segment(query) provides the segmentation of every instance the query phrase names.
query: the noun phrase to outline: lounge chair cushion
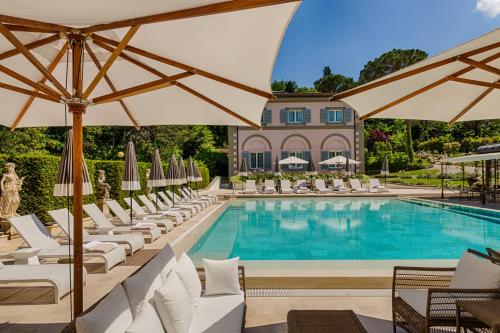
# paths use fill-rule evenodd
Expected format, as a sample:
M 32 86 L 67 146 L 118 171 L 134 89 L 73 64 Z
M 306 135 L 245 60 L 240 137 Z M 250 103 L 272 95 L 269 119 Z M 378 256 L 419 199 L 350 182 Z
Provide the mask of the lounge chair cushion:
M 203 264 L 206 275 L 206 283 L 205 294 L 206 296 L 228 294 L 239 294 L 240 290 L 238 270 L 239 257 L 225 260 L 215 260 L 203 259 Z
M 428 291 L 424 289 L 403 289 L 398 291 L 398 295 L 409 305 L 416 311 L 421 315 L 425 317 L 426 316 L 427 298 Z
M 186 253 L 182 253 L 181 257 L 173 269 L 184 285 L 189 296 L 193 307 L 195 308 L 199 306 L 201 296 L 202 286 L 196 269 L 192 261 Z
M 244 309 L 244 296 L 241 291 L 238 295 L 231 295 L 205 296 L 201 298 L 200 306 L 195 310 L 189 333 L 222 333 L 237 333 L 241 332 Z
M 76 319 L 76 331 L 79 333 L 107 333 L 124 332 L 132 324 L 133 320 L 132 313 L 124 290 L 121 284 L 118 284 L 92 311 Z
M 164 333 L 165 331 L 163 327 L 160 319 L 153 305 L 148 302 L 141 303 L 141 305 L 135 318 L 130 326 L 126 329 L 125 333 Z
M 161 286 L 154 293 L 154 301 L 159 315 L 165 329 L 169 333 L 187 333 L 191 324 L 193 316 L 193 310 L 190 298 L 182 282 L 175 272 L 171 271 L 165 278 Z
M 495 264 L 488 260 L 479 257 L 467 251 L 461 258 L 458 264 L 454 275 L 449 286 L 452 288 L 481 289 L 495 289 L 500 288 L 500 266 Z
M 135 274 L 126 279 L 123 283 L 134 317 L 136 316 L 140 306 L 145 301 L 151 301 L 154 295 L 154 291 L 160 287 L 162 282 L 161 275 L 169 272 L 176 263 L 176 259 L 172 249 L 168 244 L 162 251 Z

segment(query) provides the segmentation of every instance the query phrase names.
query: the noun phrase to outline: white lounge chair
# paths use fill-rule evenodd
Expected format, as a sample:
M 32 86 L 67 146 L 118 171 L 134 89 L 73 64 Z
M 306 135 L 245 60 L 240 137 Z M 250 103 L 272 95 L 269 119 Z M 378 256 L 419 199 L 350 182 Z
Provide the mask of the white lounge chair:
M 139 198 L 145 205 L 148 210 L 157 214 L 161 214 L 173 220 L 177 226 L 178 225 L 182 224 L 185 218 L 191 217 L 191 214 L 184 214 L 176 209 L 172 208 L 161 199 L 155 193 L 150 193 L 147 197 L 143 195 L 140 195 Z
M 189 202 L 199 204 L 204 208 L 208 207 L 211 203 L 212 202 L 208 199 L 197 198 L 191 197 L 184 192 L 182 188 L 179 189 L 180 197 L 178 194 L 177 197 L 183 202 Z
M 309 193 L 310 191 L 310 190 L 307 186 L 307 182 L 304 180 L 297 180 L 297 182 L 295 192 L 299 194 L 304 193 Z
M 70 278 L 74 266 L 67 264 L 27 265 L 5 265 L 0 261 L 0 284 L 16 284 L 16 286 L 20 283 L 29 283 L 28 287 L 36 287 L 32 284 L 36 284 L 37 288 L 39 283 L 43 285 L 50 284 L 54 289 L 54 303 L 57 304 L 62 297 L 70 292 L 72 284 Z M 86 284 L 87 276 L 87 272 L 84 266 L 83 268 L 83 280 Z
M 197 196 L 195 192 L 190 191 L 187 187 L 181 187 L 180 190 L 181 193 L 183 198 L 186 200 L 199 200 L 205 202 L 207 202 L 207 206 L 210 205 L 215 202 L 214 198 L 210 196 Z
M 379 179 L 375 178 L 371 179 L 369 179 L 370 189 L 376 192 L 387 192 L 389 191 L 385 186 L 381 185 Z
M 365 188 L 363 188 L 359 179 L 355 179 L 351 178 L 349 181 L 351 188 L 351 190 L 352 192 L 363 193 L 369 192 L 369 189 Z
M 333 182 L 333 191 L 344 192 L 349 192 L 349 188 L 345 186 L 343 180 L 341 179 L 334 179 Z
M 245 184 L 245 188 L 243 191 L 243 193 L 248 194 L 253 194 L 257 193 L 256 183 L 255 180 L 246 180 Z
M 168 190 L 164 190 L 165 194 L 173 200 L 175 200 L 175 205 L 179 204 L 185 206 L 189 206 L 193 207 L 198 211 L 196 212 L 201 212 L 205 206 L 205 205 L 200 202 L 194 201 L 183 200 L 182 198 L 175 193 Z M 172 206 L 174 203 L 174 201 L 172 201 Z
M 269 194 L 275 193 L 276 191 L 275 184 L 274 180 L 270 179 L 272 180 L 265 180 L 265 181 L 262 193 Z
M 191 214 L 187 212 L 189 214 L 184 214 L 184 212 L 178 212 L 173 210 L 164 213 L 160 212 L 156 214 L 157 213 L 150 213 L 146 212 L 140 204 L 133 198 L 128 197 L 124 198 L 124 202 L 133 210 L 133 216 L 138 219 L 148 218 L 149 219 L 165 219 L 165 215 L 175 214 L 176 217 L 180 217 L 186 220 L 190 218 Z M 132 208 L 130 206 L 132 201 Z
M 293 193 L 293 189 L 292 189 L 290 180 L 288 180 L 284 179 L 280 181 L 281 189 L 281 193 L 287 193 L 285 194 Z
M 316 191 L 316 192 L 323 193 L 327 193 L 332 192 L 330 191 L 332 190 L 327 187 L 326 186 L 324 179 L 315 179 L 314 183 Z
M 193 216 L 200 212 L 202 210 L 201 206 L 193 204 L 190 204 L 176 200 L 175 204 L 165 192 L 162 191 L 157 193 L 162 200 L 168 206 L 171 211 L 180 212 L 178 213 L 188 212 Z
M 120 234 L 116 235 L 112 234 L 102 234 L 92 235 L 87 232 L 87 230 L 83 229 L 83 239 L 84 243 L 94 242 L 93 241 L 113 243 L 126 245 L 128 250 L 130 255 L 144 248 L 144 238 L 139 234 Z M 67 236 L 71 244 L 73 242 L 74 234 L 73 216 L 66 207 L 62 209 L 48 211 L 48 213 Z
M 173 217 L 174 221 L 170 219 L 164 218 L 153 218 L 149 219 L 147 216 L 140 219 L 132 218 L 132 224 L 147 222 L 153 223 L 157 225 L 164 234 L 173 229 L 174 223 L 178 225 L 182 224 L 183 220 L 181 216 Z M 130 225 L 130 214 L 128 214 L 116 200 L 108 200 L 106 202 L 108 206 L 115 216 L 118 218 L 119 222 L 117 225 Z
M 151 242 L 157 239 L 161 236 L 161 231 L 155 224 L 151 223 L 138 223 L 134 225 L 130 226 L 115 226 L 104 214 L 95 204 L 87 204 L 82 206 L 85 212 L 92 220 L 98 228 L 98 229 L 111 231 L 115 234 L 132 233 L 136 233 L 141 232 L 144 236 L 148 236 L 147 240 Z
M 197 191 L 191 189 L 193 188 L 187 187 L 183 187 L 182 189 L 188 194 L 193 197 L 201 199 L 208 199 L 213 203 L 217 202 L 218 199 L 216 195 L 212 194 L 200 193 Z
M 40 220 L 34 215 L 28 215 L 24 216 L 18 216 L 9 218 L 9 222 L 16 230 L 30 247 L 40 249 L 38 256 L 41 259 L 60 259 L 71 258 L 74 252 L 73 245 L 62 245 L 58 243 L 48 231 Z M 83 254 L 84 258 L 98 258 L 104 261 L 105 272 L 109 272 L 109 269 L 122 262 L 126 262 L 126 254 L 124 248 L 118 246 L 106 253 L 96 252 L 89 252 L 84 250 Z

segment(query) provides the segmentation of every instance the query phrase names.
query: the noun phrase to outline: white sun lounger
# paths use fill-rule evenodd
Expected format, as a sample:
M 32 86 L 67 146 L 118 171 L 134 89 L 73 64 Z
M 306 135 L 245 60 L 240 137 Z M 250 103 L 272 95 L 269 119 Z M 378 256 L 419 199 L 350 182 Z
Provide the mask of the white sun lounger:
M 38 256 L 41 259 L 49 259 L 53 258 L 62 259 L 73 257 L 73 245 L 62 245 L 58 243 L 48 231 L 40 220 L 34 215 L 27 215 L 25 216 L 19 216 L 8 218 L 11 224 L 21 236 L 26 243 L 32 248 L 36 248 L 40 249 Z M 126 256 L 125 249 L 121 247 L 116 247 L 116 248 L 106 253 L 92 252 L 83 252 L 83 256 L 89 258 L 98 258 L 104 260 L 105 272 L 110 270 L 109 269 L 122 262 L 126 262 Z
M 216 195 L 212 194 L 198 193 L 198 191 L 196 191 L 189 187 L 183 187 L 182 189 L 184 190 L 186 194 L 190 195 L 196 198 L 203 199 L 208 199 L 213 203 L 217 202 L 218 199 Z
M 264 185 L 262 192 L 262 193 L 267 194 L 272 194 L 276 192 L 275 184 L 274 180 L 270 179 L 272 180 L 265 180 Z
M 70 278 L 73 267 L 71 264 L 58 264 L 36 265 L 5 265 L 0 261 L 0 284 L 10 284 L 29 283 L 29 287 L 34 287 L 33 284 L 38 284 L 39 283 L 43 285 L 50 284 L 54 289 L 54 303 L 57 304 L 62 297 L 70 292 L 72 284 Z M 87 276 L 87 272 L 84 266 L 83 268 L 83 280 L 86 284 Z
M 115 226 L 104 214 L 95 204 L 88 204 L 83 206 L 83 208 L 86 213 L 92 220 L 96 224 L 98 228 L 104 229 L 108 229 L 114 233 L 118 234 L 129 233 L 136 233 L 141 232 L 144 236 L 148 236 L 149 241 L 152 242 L 157 239 L 161 236 L 161 232 L 159 228 L 154 224 L 150 223 L 145 223 L 143 224 L 145 228 L 142 228 L 140 223 L 130 226 Z
M 332 191 L 327 187 L 326 186 L 324 179 L 315 179 L 314 183 L 316 191 L 316 192 L 323 193 L 328 193 Z
M 361 184 L 359 179 L 355 179 L 351 178 L 349 181 L 351 188 L 351 190 L 352 192 L 365 193 L 370 191 L 366 188 L 363 188 Z
M 150 199 L 145 195 L 139 195 L 138 198 L 144 205 L 150 214 L 166 216 L 170 216 L 174 215 L 176 216 L 180 216 L 186 219 L 191 217 L 193 215 L 185 214 L 181 210 L 166 206 L 164 206 L 164 201 L 158 201 L 158 208 L 155 203 L 156 201 L 156 195 L 150 196 L 154 199 Z
M 257 193 L 256 183 L 255 180 L 246 180 L 245 184 L 245 188 L 243 191 L 244 194 L 253 194 Z
M 371 179 L 369 179 L 370 189 L 376 192 L 387 192 L 389 191 L 385 186 L 381 185 L 379 179 L 375 178 Z
M 308 187 L 307 186 L 307 182 L 304 180 L 297 180 L 297 184 L 296 187 L 295 192 L 299 194 L 304 193 L 309 193 L 310 191 Z
M 120 223 L 117 225 L 130 225 L 130 216 L 122 207 L 116 200 L 108 200 L 106 202 L 108 206 L 115 216 L 119 219 Z M 141 219 L 137 219 L 133 218 L 132 221 L 133 224 L 147 222 L 153 223 L 157 225 L 163 233 L 167 233 L 169 231 L 173 229 L 174 223 L 169 219 L 163 218 L 165 219 L 148 219 L 148 217 L 144 217 Z M 175 222 L 180 225 L 183 221 L 181 216 L 176 217 L 182 222 L 179 223 L 177 219 Z
M 341 179 L 334 179 L 333 182 L 333 191 L 344 192 L 349 192 L 349 188 L 345 186 L 343 180 Z
M 179 190 L 181 196 L 177 195 L 177 197 L 181 199 L 181 201 L 185 202 L 189 202 L 198 204 L 202 206 L 202 208 L 204 208 L 208 207 L 211 203 L 209 199 L 191 198 L 190 198 L 188 194 L 187 196 L 181 187 Z
M 175 193 L 168 190 L 163 191 L 166 193 L 167 197 L 169 197 L 174 200 L 176 205 L 179 204 L 183 206 L 185 206 L 190 207 L 190 206 L 195 208 L 197 212 L 201 212 L 202 211 L 204 207 L 202 203 L 190 201 L 183 200 Z M 173 207 L 174 203 L 173 201 L 172 201 L 171 202 Z
M 207 207 L 213 203 L 214 202 L 212 197 L 203 197 L 205 196 L 198 197 L 189 192 L 188 188 L 182 187 L 181 186 L 180 191 L 182 196 L 184 200 L 189 201 L 199 201 L 205 203 Z
M 161 191 L 162 192 L 158 192 L 159 197 L 171 211 L 179 212 L 181 214 L 190 214 L 190 216 L 194 216 L 195 215 L 200 211 L 201 211 L 201 207 L 197 205 L 193 205 L 179 202 L 177 200 L 174 207 L 174 204 L 170 199 L 165 192 Z
M 287 194 L 292 193 L 293 193 L 293 190 L 291 186 L 290 180 L 288 180 L 284 179 L 280 181 L 281 189 L 281 193 Z
M 154 213 L 150 213 L 146 212 L 140 204 L 133 198 L 126 197 L 128 198 L 124 198 L 125 203 L 133 210 L 133 216 L 138 219 L 142 219 L 147 217 L 149 219 L 165 219 L 165 216 L 174 215 L 172 216 L 183 218 L 181 219 L 185 220 L 191 217 L 191 214 L 183 214 L 183 212 L 179 212 L 174 210 L 169 211 L 164 213 L 160 212 L 156 214 Z M 130 207 L 130 203 L 132 199 L 132 207 Z
M 92 235 L 87 232 L 87 230 L 83 229 L 83 242 L 88 243 L 93 241 L 108 242 L 126 245 L 130 255 L 139 250 L 144 248 L 144 238 L 139 234 L 121 234 L 117 235 L 111 234 L 102 234 Z M 62 230 L 68 237 L 70 242 L 73 242 L 74 229 L 73 216 L 66 207 L 62 209 L 49 211 L 48 213 Z

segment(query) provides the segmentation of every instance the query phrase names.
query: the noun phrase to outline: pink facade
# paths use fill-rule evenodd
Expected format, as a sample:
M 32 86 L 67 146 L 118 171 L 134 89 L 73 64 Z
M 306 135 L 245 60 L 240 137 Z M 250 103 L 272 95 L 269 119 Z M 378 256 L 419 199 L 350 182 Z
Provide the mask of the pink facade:
M 358 119 L 356 113 L 342 102 L 335 102 L 329 101 L 330 94 L 286 94 L 280 93 L 275 101 L 270 101 L 263 112 L 262 123 L 262 130 L 257 130 L 247 127 L 234 127 L 229 129 L 229 174 L 233 175 L 238 171 L 242 158 L 247 159 L 247 166 L 254 171 L 269 171 L 273 169 L 276 158 L 279 160 L 292 155 L 308 160 L 310 155 L 316 164 L 317 171 L 330 171 L 330 168 L 318 165 L 317 163 L 330 157 L 338 154 L 352 158 L 363 162 L 363 122 Z

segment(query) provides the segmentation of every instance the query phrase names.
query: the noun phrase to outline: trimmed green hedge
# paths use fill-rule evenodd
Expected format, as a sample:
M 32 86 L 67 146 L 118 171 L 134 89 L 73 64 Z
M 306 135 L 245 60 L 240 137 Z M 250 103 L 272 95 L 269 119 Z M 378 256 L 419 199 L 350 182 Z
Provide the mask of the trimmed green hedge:
M 10 156 L 0 155 L 0 164 L 3 173 L 3 165 L 7 162 L 12 162 L 16 164 L 16 171 L 19 177 L 25 177 L 22 189 L 20 194 L 21 198 L 21 204 L 18 210 L 18 214 L 22 215 L 31 214 L 37 215 L 42 221 L 47 222 L 51 221 L 47 211 L 64 207 L 72 203 L 70 199 L 63 197 L 53 197 L 53 189 L 57 176 L 60 158 L 53 156 L 42 154 L 25 154 L 27 155 Z M 111 185 L 110 197 L 118 200 L 123 204 L 123 198 L 128 196 L 128 192 L 121 191 L 121 181 L 124 171 L 124 161 L 86 160 L 88 169 L 93 185 L 95 193 L 95 186 L 98 170 L 105 170 L 107 182 Z M 134 196 L 144 193 L 146 186 L 146 170 L 150 165 L 149 163 L 139 162 L 138 166 L 141 184 L 141 191 L 134 191 Z M 203 163 L 197 162 L 204 181 L 196 184 L 193 188 L 203 188 L 209 183 L 210 179 L 208 170 Z M 84 197 L 85 203 L 89 203 L 96 202 L 95 194 L 92 194 Z

